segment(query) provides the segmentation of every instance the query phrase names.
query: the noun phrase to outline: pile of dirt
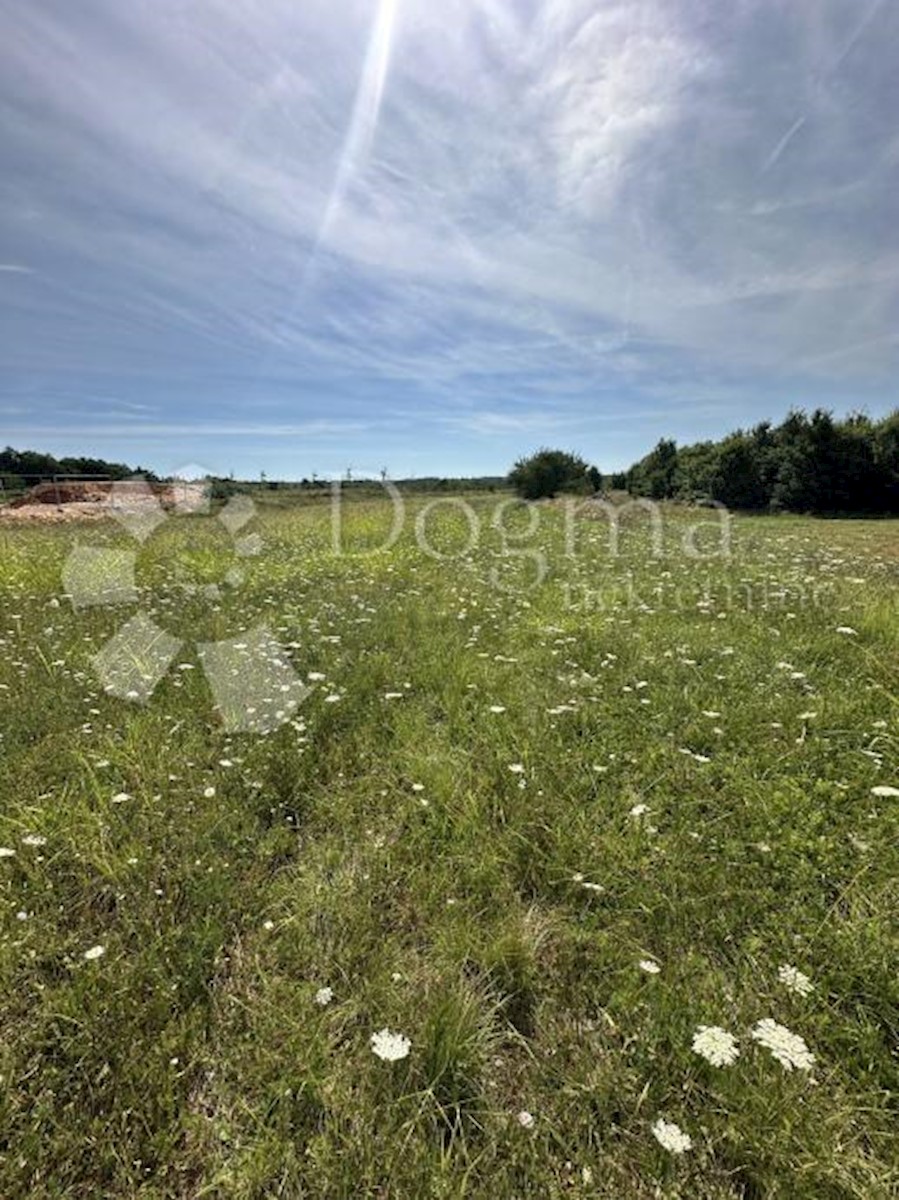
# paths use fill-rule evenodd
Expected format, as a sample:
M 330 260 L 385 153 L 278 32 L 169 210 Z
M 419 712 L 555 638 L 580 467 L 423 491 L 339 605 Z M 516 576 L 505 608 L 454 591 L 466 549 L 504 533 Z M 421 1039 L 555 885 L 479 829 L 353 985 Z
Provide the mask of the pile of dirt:
M 113 507 L 121 506 L 131 510 L 158 506 L 171 511 L 177 504 L 179 511 L 189 509 L 200 510 L 204 497 L 204 484 L 178 481 L 174 484 L 151 483 L 141 480 L 115 481 L 90 481 L 62 480 L 58 482 L 50 481 L 38 484 L 21 497 L 0 508 L 0 520 L 37 520 L 54 523 L 63 521 L 108 518 Z
M 18 508 L 41 504 L 58 505 L 93 503 L 97 504 L 108 503 L 113 493 L 113 483 L 108 481 L 50 481 L 38 484 L 21 497 L 11 503 L 10 507 Z M 121 496 L 128 504 L 145 499 L 152 503 L 157 498 L 163 503 L 173 500 L 171 488 L 139 481 L 123 481 L 115 483 L 115 496 Z
M 89 502 L 83 503 L 76 502 L 59 506 L 41 503 L 31 504 L 20 504 L 14 507 L 12 503 L 0 507 L 0 524 L 5 523 L 35 522 L 56 524 L 80 520 L 84 521 L 109 519 L 110 511 L 103 505 Z

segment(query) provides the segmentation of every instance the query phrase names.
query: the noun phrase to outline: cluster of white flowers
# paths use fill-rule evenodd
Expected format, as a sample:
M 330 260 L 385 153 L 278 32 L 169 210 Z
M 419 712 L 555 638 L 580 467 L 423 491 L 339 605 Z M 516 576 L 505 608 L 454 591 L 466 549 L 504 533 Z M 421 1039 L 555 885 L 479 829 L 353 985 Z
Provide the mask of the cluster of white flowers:
M 871 794 L 880 798 L 894 798 L 899 797 L 899 788 L 889 785 L 878 785 L 871 788 Z
M 330 1004 L 334 996 L 333 989 L 327 985 L 318 989 L 314 998 L 317 1005 L 324 1007 Z
M 682 1130 L 677 1124 L 658 1118 L 651 1126 L 652 1133 L 663 1148 L 676 1155 L 682 1154 L 692 1148 L 692 1138 Z
M 652 975 L 660 973 L 661 969 L 660 965 L 655 961 L 648 959 L 639 960 L 638 966 L 643 972 Z
M 802 1037 L 770 1018 L 765 1018 L 757 1023 L 751 1033 L 752 1038 L 761 1045 L 768 1049 L 787 1071 L 797 1070 L 811 1071 L 816 1061 Z
M 700 1025 L 694 1035 L 692 1043 L 692 1049 L 712 1065 L 718 1067 L 728 1066 L 734 1063 L 739 1056 L 740 1052 L 736 1038 L 729 1032 L 718 1026 L 708 1026 Z
M 779 967 L 778 974 L 779 980 L 792 992 L 799 995 L 807 996 L 814 990 L 814 986 L 809 977 L 792 965 L 784 964 Z
M 399 1033 L 394 1033 L 386 1027 L 371 1036 L 371 1049 L 375 1055 L 385 1061 L 392 1062 L 407 1058 L 411 1048 L 411 1040 Z

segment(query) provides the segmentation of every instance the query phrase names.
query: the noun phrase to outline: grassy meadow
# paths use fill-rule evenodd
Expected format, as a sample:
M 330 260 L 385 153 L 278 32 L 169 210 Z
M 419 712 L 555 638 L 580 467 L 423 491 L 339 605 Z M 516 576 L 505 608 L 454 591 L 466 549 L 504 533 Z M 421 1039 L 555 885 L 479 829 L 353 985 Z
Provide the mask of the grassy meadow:
M 712 511 L 665 509 L 660 546 L 644 516 L 630 511 L 613 546 L 607 522 L 485 494 L 433 505 L 427 496 L 409 500 L 393 546 L 382 549 L 396 514 L 384 498 L 346 502 L 338 547 L 327 503 L 261 508 L 241 534 L 259 533 L 261 553 L 241 559 L 242 580 L 211 598 L 184 583 L 221 581 L 235 562 L 223 525 L 203 516 L 170 518 L 140 545 L 117 522 L 47 526 L 0 524 L 0 794 L 0 1104 L 0 1197 L 349 1197 L 630 1198 L 868 1200 L 899 1195 L 897 1119 L 899 716 L 899 522 L 735 517 L 726 555 Z M 265 624 L 312 691 L 271 733 L 228 733 L 214 707 L 195 647 Z M 145 705 L 105 694 L 91 659 L 140 610 L 183 644 Z M 64 593 L 63 568 L 75 544 L 137 550 L 137 600 L 76 609 Z M 728 1063 L 716 1066 L 692 1046 L 701 1025 L 730 1032 Z M 778 1058 L 758 1027 L 768 1019 L 796 1035 Z

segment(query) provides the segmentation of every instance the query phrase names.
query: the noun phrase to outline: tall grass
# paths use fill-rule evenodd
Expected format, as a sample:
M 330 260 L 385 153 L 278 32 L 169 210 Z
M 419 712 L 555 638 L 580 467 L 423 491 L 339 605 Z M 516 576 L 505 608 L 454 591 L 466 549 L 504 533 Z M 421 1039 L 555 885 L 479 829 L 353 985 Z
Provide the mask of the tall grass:
M 213 600 L 185 589 L 186 574 L 208 584 L 233 567 L 231 546 L 201 518 L 170 520 L 138 550 L 138 604 L 74 610 L 62 591 L 62 568 L 73 544 L 130 546 L 119 526 L 3 527 L 0 814 L 0 957 L 2 984 L 0 1196 L 34 1197 L 495 1196 L 886 1198 L 899 1192 L 896 1119 L 898 799 L 870 789 L 898 783 L 895 523 L 759 518 L 736 521 L 730 558 L 694 559 L 683 553 L 689 513 L 667 512 L 660 556 L 641 517 L 627 521 L 614 555 L 605 523 L 578 518 L 572 554 L 560 509 L 509 510 L 494 524 L 495 498 L 473 497 L 479 537 L 458 507 L 411 503 L 397 544 L 380 552 L 393 515 L 381 500 L 346 505 L 343 552 L 336 553 L 326 507 L 263 510 L 251 527 L 265 539 L 262 555 L 241 560 L 245 579 Z M 193 646 L 265 622 L 314 689 L 292 718 L 267 736 L 228 733 L 215 710 Z M 105 695 L 91 658 L 139 607 L 185 643 L 148 705 Z M 813 1072 L 787 1071 L 750 1033 L 767 1016 L 801 1036 L 816 1059 Z M 698 1025 L 720 1025 L 739 1039 L 734 1065 L 714 1068 L 690 1048 Z M 372 1054 L 371 1035 L 384 1027 L 410 1038 L 409 1056 L 389 1063 Z M 651 1133 L 660 1116 L 691 1136 L 690 1151 L 671 1155 Z M 787 963 L 809 975 L 814 991 L 791 993 L 777 973 Z M 546 577 L 536 583 L 535 549 L 545 554 Z M 415 540 L 416 516 L 432 551 Z

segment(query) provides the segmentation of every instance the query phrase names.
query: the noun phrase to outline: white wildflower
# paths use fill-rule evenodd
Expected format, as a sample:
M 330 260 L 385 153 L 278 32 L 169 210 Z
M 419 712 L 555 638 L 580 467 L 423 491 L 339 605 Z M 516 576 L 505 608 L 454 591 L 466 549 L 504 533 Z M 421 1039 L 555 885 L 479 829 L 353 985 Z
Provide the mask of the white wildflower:
M 46 837 L 39 835 L 26 835 L 21 839 L 23 844 L 28 846 L 37 847 L 45 845 L 47 840 Z
M 857 636 L 857 630 L 851 627 L 847 626 L 840 626 L 836 628 L 836 632 L 840 634 L 852 636 Z
M 651 1130 L 654 1136 L 663 1148 L 674 1154 L 679 1155 L 692 1148 L 692 1139 L 676 1124 L 659 1118 L 651 1125 Z
M 83 956 L 85 960 L 91 961 L 99 959 L 101 957 L 105 954 L 105 947 L 98 944 L 85 951 Z
M 0 847 L 0 858 L 7 858 L 15 856 L 15 850 L 11 848 L 7 847 Z
M 884 798 L 892 798 L 899 797 L 899 788 L 889 785 L 878 785 L 871 788 L 871 794 L 877 797 Z
M 509 765 L 509 770 L 514 774 L 523 774 L 525 770 L 525 766 L 521 763 L 514 763 Z
M 635 819 L 644 815 L 650 811 L 649 806 L 643 803 L 638 803 L 631 808 L 629 815 Z
M 661 969 L 660 965 L 655 961 L 648 959 L 639 960 L 639 968 L 645 973 L 652 975 L 660 973 Z
M 729 1032 L 718 1026 L 708 1026 L 700 1025 L 693 1037 L 692 1046 L 693 1051 L 698 1054 L 715 1067 L 731 1066 L 739 1056 L 740 1052 L 736 1038 Z
M 375 1055 L 385 1061 L 397 1061 L 407 1057 L 411 1048 L 411 1041 L 402 1034 L 392 1032 L 386 1027 L 371 1036 L 371 1049 Z
M 517 1121 L 524 1129 L 531 1129 L 534 1127 L 535 1121 L 533 1114 L 526 1110 L 522 1110 L 517 1115 Z
M 807 996 L 814 990 L 814 986 L 809 977 L 792 965 L 784 964 L 779 967 L 778 974 L 779 979 L 791 992 L 803 996 Z
M 204 798 L 211 799 L 216 795 L 216 791 L 215 787 L 210 785 L 205 788 L 203 794 Z
M 501 705 L 491 705 L 489 708 L 489 712 L 495 714 L 501 714 L 506 712 L 506 707 Z
M 333 989 L 327 985 L 317 990 L 314 1000 L 317 1005 L 324 1007 L 330 1004 L 334 996 Z
M 787 1071 L 797 1070 L 810 1071 L 814 1065 L 815 1060 L 802 1037 L 770 1018 L 765 1018 L 757 1023 L 750 1034 L 754 1040 L 768 1049 Z

